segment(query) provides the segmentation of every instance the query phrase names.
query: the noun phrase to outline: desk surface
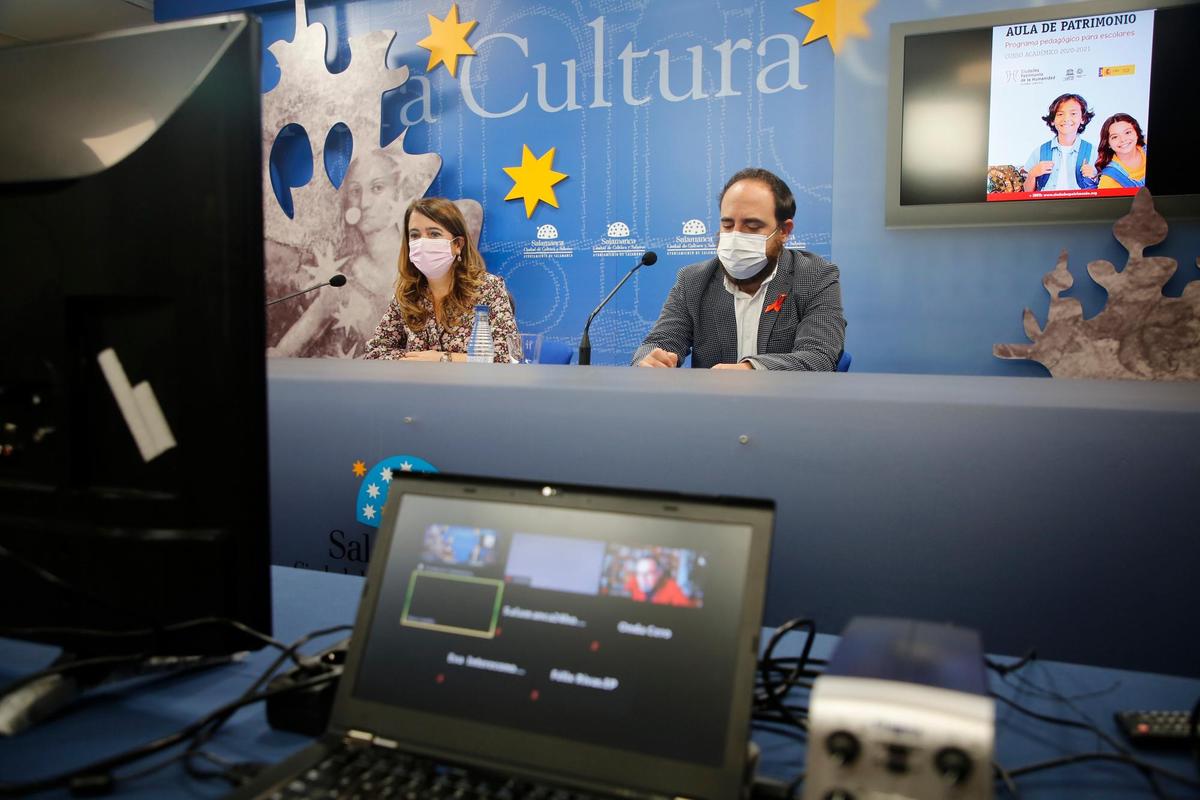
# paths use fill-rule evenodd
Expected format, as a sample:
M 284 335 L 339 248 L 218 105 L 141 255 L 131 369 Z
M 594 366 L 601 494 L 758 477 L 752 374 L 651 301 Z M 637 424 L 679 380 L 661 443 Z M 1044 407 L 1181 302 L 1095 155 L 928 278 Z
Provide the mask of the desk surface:
M 0 740 L 0 781 L 27 781 L 51 775 L 130 748 L 174 731 L 242 692 L 272 659 L 270 651 L 260 651 L 241 663 L 177 679 L 156 681 L 133 691 L 111 688 L 91 694 L 64 716 L 12 739 Z M 1117 736 L 1111 713 L 1120 708 L 1185 708 L 1200 696 L 1199 680 L 1037 661 L 1003 682 L 993 677 L 995 690 L 1043 713 L 1071 717 L 1082 711 L 1104 730 Z M 273 574 L 275 637 L 288 642 L 311 630 L 352 622 L 362 588 L 362 578 L 277 567 Z M 1104 749 L 1097 736 L 1086 731 L 1054 727 L 1028 719 L 1005 705 L 998 705 L 997 761 L 1009 768 L 1068 754 Z M 1153 797 L 1135 770 L 1118 764 L 1084 764 L 1029 776 L 1017 782 L 1023 799 L 1070 797 L 1104 798 Z M 307 737 L 270 730 L 261 705 L 241 710 L 226 725 L 210 750 L 236 760 L 278 761 L 307 744 Z M 205 798 L 225 795 L 229 788 L 219 781 L 207 783 L 190 780 L 176 763 L 158 772 L 121 785 L 116 796 L 124 798 Z M 803 769 L 804 749 L 791 738 L 755 733 L 763 752 L 762 773 L 786 780 Z M 47 648 L 0 640 L 0 684 L 49 664 L 55 652 Z M 1197 775 L 1186 756 L 1151 756 L 1147 759 L 1188 775 Z M 1194 791 L 1166 781 L 1163 786 L 1171 797 L 1196 796 Z M 1047 690 L 1069 698 L 1078 711 L 1047 695 Z M 39 798 L 69 797 L 65 790 L 34 795 Z M 127 768 L 127 772 L 139 771 L 162 757 Z M 822 636 L 819 649 L 828 649 L 834 639 Z
M 365 488 L 350 466 L 361 460 L 369 468 L 387 458 L 420 458 L 445 473 L 771 499 L 777 510 L 764 620 L 774 626 L 802 612 L 836 633 L 856 614 L 948 621 L 979 630 L 993 652 L 1020 653 L 1033 646 L 1048 659 L 1195 676 L 1200 659 L 1200 633 L 1189 609 L 1200 551 L 1192 499 L 1200 461 L 1200 384 L 931 376 L 409 363 L 334 359 L 268 360 L 273 564 L 361 572 L 373 530 L 357 519 L 357 493 Z

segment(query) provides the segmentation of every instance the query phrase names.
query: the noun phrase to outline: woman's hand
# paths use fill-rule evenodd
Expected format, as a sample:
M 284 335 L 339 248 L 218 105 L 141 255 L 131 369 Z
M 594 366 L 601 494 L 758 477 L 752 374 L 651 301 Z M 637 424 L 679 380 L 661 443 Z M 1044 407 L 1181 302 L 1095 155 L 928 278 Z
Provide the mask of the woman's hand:
M 443 360 L 443 351 L 428 350 L 426 351 L 407 351 L 403 357 L 406 360 L 429 361 L 437 362 Z

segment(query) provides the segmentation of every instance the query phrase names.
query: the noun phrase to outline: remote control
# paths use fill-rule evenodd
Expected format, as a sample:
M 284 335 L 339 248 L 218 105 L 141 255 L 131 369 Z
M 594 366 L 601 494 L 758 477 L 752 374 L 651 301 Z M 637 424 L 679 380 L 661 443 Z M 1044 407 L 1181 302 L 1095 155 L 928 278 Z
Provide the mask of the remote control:
M 1188 731 L 1190 711 L 1160 711 L 1129 710 L 1114 713 L 1116 722 L 1128 739 L 1134 744 L 1140 746 L 1173 746 L 1186 747 L 1191 739 Z

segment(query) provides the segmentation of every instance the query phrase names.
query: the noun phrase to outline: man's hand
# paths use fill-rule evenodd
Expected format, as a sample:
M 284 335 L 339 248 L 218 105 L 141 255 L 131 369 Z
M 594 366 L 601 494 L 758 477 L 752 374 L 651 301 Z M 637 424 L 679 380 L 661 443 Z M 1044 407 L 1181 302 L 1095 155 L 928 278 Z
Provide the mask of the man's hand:
M 1081 173 L 1083 177 L 1090 179 L 1096 176 L 1097 172 L 1093 163 L 1085 161 L 1080 168 Z
M 673 368 L 677 366 L 679 359 L 677 354 L 658 348 L 654 348 L 649 354 L 638 363 L 638 367 L 669 368 Z
M 753 368 L 752 364 L 747 361 L 734 363 L 722 363 L 714 365 L 711 369 L 716 370 L 752 370 Z

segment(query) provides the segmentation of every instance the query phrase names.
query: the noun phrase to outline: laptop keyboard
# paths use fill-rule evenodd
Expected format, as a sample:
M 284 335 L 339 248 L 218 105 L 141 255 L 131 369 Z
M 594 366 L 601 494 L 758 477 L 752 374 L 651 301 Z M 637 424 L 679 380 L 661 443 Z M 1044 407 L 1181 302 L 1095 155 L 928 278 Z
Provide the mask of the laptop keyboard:
M 319 800 L 489 800 L 602 800 L 603 796 L 501 775 L 489 771 L 449 764 L 383 748 L 346 744 L 301 775 L 261 796 L 270 800 L 297 800 L 304 797 Z

